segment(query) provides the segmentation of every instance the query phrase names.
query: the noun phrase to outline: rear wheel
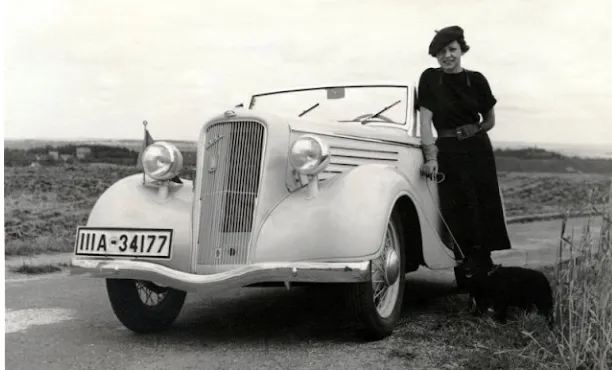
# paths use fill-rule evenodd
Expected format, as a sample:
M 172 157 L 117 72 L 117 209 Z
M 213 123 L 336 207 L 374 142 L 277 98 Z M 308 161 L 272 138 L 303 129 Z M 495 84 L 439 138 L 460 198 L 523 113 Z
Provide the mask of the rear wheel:
M 401 310 L 404 294 L 406 268 L 404 259 L 405 251 L 402 226 L 398 212 L 394 210 L 388 223 L 385 235 L 383 249 L 379 258 L 372 260 L 370 267 L 371 275 L 371 282 L 355 284 L 349 288 L 349 302 L 350 308 L 361 326 L 367 339 L 378 340 L 391 335 L 401 316 Z
M 171 326 L 178 316 L 184 304 L 186 292 L 172 288 L 162 287 L 147 281 L 124 279 L 106 279 L 107 290 L 113 311 L 121 323 L 129 329 L 137 333 L 151 333 L 164 330 Z

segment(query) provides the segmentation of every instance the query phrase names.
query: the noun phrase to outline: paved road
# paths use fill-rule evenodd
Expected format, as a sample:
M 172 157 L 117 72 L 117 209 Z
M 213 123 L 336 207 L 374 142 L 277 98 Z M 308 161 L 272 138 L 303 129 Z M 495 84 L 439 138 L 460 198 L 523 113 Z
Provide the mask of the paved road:
M 213 298 L 191 295 L 174 328 L 163 334 L 148 336 L 137 336 L 122 327 L 113 314 L 107 298 L 103 281 L 71 277 L 60 273 L 36 278 L 16 280 L 11 278 L 6 283 L 6 368 L 27 370 L 50 369 L 212 369 L 356 368 L 364 366 L 389 369 L 406 367 L 402 360 L 386 355 L 381 346 L 393 345 L 394 336 L 380 343 L 355 344 L 346 328 L 334 324 L 335 317 L 328 313 L 335 307 L 333 297 L 302 289 L 291 290 L 264 288 L 254 288 L 235 291 Z M 516 250 L 495 255 L 495 260 L 508 264 L 524 264 L 526 257 L 529 264 L 538 264 L 555 259 L 560 220 L 533 224 L 509 226 Z M 437 287 L 442 294 L 452 283 L 452 274 L 445 272 L 431 273 L 420 271 L 411 276 L 411 289 L 432 292 L 431 287 Z M 573 223 L 578 226 L 582 221 L 578 220 Z

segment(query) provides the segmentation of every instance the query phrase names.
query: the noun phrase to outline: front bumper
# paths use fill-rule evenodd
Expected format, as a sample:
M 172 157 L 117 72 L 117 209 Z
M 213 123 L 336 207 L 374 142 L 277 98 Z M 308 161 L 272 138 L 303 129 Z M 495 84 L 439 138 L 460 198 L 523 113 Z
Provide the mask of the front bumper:
M 301 262 L 275 262 L 251 264 L 231 270 L 213 274 L 202 275 L 186 273 L 153 263 L 144 261 L 91 259 L 73 258 L 69 275 L 78 275 L 90 277 L 105 278 L 134 279 L 150 281 L 162 286 L 166 286 L 190 292 L 201 292 L 212 293 L 232 288 L 238 288 L 257 283 L 272 282 L 347 283 L 367 282 L 371 280 L 370 265 L 369 261 L 349 263 Z

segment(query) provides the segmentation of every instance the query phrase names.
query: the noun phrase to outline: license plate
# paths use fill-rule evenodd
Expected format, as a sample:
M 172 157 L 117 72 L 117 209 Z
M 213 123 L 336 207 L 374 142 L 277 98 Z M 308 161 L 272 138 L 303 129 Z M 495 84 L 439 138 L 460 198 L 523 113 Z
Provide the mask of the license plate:
M 100 228 L 78 227 L 75 246 L 75 255 L 90 256 L 127 257 L 138 257 L 164 259 L 169 259 L 171 255 L 172 237 L 173 230 L 169 229 L 144 229 L 122 228 Z

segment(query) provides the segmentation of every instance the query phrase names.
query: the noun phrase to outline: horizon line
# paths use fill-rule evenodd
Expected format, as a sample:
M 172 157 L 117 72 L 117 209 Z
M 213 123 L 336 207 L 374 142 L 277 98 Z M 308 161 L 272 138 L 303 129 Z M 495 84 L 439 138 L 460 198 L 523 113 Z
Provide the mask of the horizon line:
M 4 137 L 4 141 L 65 141 L 69 142 L 88 141 L 140 141 L 144 138 L 90 138 L 85 137 L 79 138 L 37 138 L 33 137 L 27 138 L 12 138 Z M 608 145 L 612 147 L 612 142 L 553 142 L 539 141 L 517 140 L 495 140 L 491 139 L 492 142 L 503 143 L 519 143 L 524 144 L 557 145 L 602 145 L 600 146 Z M 172 141 L 193 142 L 197 142 L 197 140 L 181 139 L 174 139 L 168 138 L 162 140 Z

